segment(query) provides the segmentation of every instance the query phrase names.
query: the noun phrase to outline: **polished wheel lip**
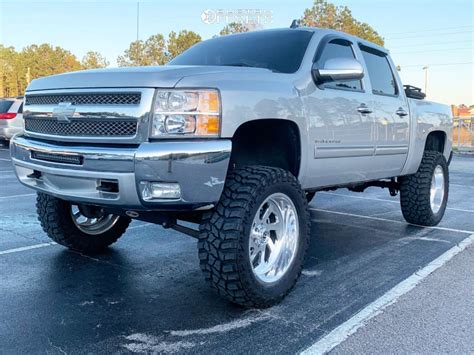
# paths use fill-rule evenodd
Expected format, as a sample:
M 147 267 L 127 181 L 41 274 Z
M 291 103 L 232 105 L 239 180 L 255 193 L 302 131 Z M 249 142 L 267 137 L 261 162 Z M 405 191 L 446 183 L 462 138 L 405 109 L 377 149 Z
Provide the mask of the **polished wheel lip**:
M 430 193 L 430 203 L 431 209 L 434 214 L 438 213 L 442 206 L 444 200 L 445 190 L 445 179 L 444 172 L 443 168 L 439 165 L 437 165 L 434 170 L 431 182 Z
M 275 193 L 268 196 L 259 207 L 252 222 L 249 239 L 249 246 L 248 250 L 250 263 L 253 273 L 258 281 L 267 284 L 277 282 L 287 273 L 295 258 L 299 242 L 299 220 L 297 210 L 292 200 L 286 195 L 282 193 Z
M 71 204 L 70 212 L 74 225 L 82 232 L 89 235 L 97 235 L 102 234 L 108 231 L 116 224 L 120 217 L 116 215 L 110 214 L 104 214 L 97 218 L 92 218 L 84 216 L 82 213 L 78 206 L 78 205 Z

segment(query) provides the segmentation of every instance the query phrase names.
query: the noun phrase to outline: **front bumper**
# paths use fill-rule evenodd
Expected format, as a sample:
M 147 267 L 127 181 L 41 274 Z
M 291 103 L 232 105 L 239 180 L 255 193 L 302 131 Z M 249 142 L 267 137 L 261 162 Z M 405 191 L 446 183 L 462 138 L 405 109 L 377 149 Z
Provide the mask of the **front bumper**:
M 12 160 L 16 174 L 21 183 L 29 187 L 65 200 L 127 210 L 191 210 L 210 207 L 218 201 L 222 192 L 230 159 L 231 147 L 231 140 L 207 140 L 167 141 L 143 143 L 138 146 L 126 147 L 91 145 L 75 145 L 46 142 L 22 136 L 15 136 L 10 143 Z M 167 199 L 143 201 L 140 183 L 145 181 L 178 183 L 181 188 L 181 198 L 172 200 Z M 117 188 L 110 191 L 102 189 L 104 182 L 108 184 L 113 183 Z

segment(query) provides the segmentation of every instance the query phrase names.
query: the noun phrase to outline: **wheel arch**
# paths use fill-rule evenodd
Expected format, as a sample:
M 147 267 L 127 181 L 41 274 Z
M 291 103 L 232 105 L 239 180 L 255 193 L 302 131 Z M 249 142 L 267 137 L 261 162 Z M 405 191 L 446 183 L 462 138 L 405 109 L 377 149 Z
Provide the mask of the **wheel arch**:
M 427 136 L 425 142 L 425 146 L 424 151 L 436 151 L 441 153 L 444 154 L 444 152 L 446 144 L 447 136 L 446 132 L 439 130 L 434 130 L 436 131 L 431 131 Z
M 276 167 L 289 171 L 297 178 L 300 173 L 302 158 L 302 142 L 300 130 L 297 124 L 293 121 L 286 119 L 267 118 L 243 122 L 236 130 L 232 138 L 232 151 L 230 165 L 233 168 L 249 165 L 258 165 Z

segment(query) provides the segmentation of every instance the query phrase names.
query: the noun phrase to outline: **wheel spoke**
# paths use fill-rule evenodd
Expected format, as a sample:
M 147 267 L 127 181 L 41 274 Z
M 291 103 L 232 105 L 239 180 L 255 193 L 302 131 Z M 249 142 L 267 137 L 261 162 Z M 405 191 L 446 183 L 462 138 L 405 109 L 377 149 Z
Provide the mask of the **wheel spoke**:
M 267 242 L 267 245 L 266 245 L 270 251 L 270 253 L 274 253 L 272 252 L 276 251 L 276 246 L 274 242 L 270 237 Z
M 269 217 L 272 212 L 272 208 L 270 204 L 268 204 L 266 209 L 261 218 L 260 219 L 261 222 L 266 224 Z
M 430 194 L 430 202 L 431 208 L 434 213 L 437 213 L 441 207 L 444 199 L 445 190 L 444 181 L 444 172 L 440 165 L 435 167 L 431 181 Z
M 264 282 L 273 282 L 285 275 L 292 263 L 296 252 L 298 242 L 297 241 L 299 231 L 297 211 L 291 199 L 286 195 L 282 193 L 276 193 L 268 197 L 258 209 L 253 221 L 250 235 L 249 248 L 249 257 L 253 271 L 257 278 Z

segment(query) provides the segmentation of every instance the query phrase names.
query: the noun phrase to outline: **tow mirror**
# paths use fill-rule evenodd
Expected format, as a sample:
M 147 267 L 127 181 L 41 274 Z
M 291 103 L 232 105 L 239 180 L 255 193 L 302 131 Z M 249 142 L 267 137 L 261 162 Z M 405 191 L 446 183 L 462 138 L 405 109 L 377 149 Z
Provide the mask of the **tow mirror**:
M 324 68 L 318 68 L 316 64 L 317 63 L 313 64 L 312 70 L 312 74 L 315 82 L 319 84 L 327 82 L 336 81 L 347 81 L 358 80 L 362 79 L 364 75 L 364 71 L 362 66 L 356 59 L 350 58 L 334 58 L 327 60 L 324 64 Z

